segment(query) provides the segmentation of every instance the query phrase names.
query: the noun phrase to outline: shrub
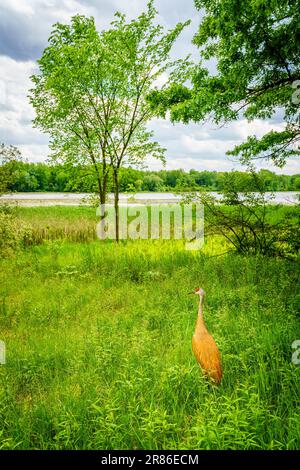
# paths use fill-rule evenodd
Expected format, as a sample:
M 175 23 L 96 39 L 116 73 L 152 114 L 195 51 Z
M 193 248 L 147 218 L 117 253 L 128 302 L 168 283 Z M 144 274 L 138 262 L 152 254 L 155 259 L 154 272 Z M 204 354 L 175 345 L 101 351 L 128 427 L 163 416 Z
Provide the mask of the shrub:
M 29 244 L 31 239 L 32 233 L 31 228 L 18 220 L 15 215 L 14 210 L 8 207 L 4 206 L 0 208 L 0 257 L 10 256 L 21 248 Z
M 276 214 L 275 220 L 270 220 L 270 195 L 266 194 L 264 180 L 253 173 L 249 175 L 249 180 L 246 191 L 240 184 L 239 178 L 232 174 L 225 182 L 221 200 L 209 194 L 203 193 L 199 197 L 205 208 L 205 212 L 208 223 L 215 233 L 220 234 L 226 238 L 237 252 L 241 254 L 258 254 L 270 256 L 276 256 L 293 259 L 298 256 L 300 247 L 299 214 L 300 204 L 294 205 L 289 217 L 281 218 L 278 212 L 280 208 L 273 206 Z

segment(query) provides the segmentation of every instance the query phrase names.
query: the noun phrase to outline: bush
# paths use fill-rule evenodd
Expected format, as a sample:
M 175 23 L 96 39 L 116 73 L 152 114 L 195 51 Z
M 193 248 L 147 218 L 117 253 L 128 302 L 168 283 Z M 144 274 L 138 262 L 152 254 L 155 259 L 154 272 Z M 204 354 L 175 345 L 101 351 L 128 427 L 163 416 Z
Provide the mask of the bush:
M 205 208 L 205 212 L 208 223 L 215 233 L 220 234 L 228 240 L 235 251 L 241 254 L 258 254 L 270 256 L 277 256 L 292 259 L 298 257 L 300 246 L 300 236 L 299 223 L 300 205 L 296 204 L 290 212 L 290 217 L 281 218 L 278 212 L 278 207 L 274 206 L 275 220 L 270 220 L 270 196 L 266 196 L 264 180 L 253 173 L 249 175 L 247 190 L 241 186 L 239 178 L 234 174 L 229 175 L 224 185 L 221 201 L 209 194 L 204 193 L 198 196 Z
M 31 228 L 23 223 L 20 223 L 17 219 L 12 208 L 5 207 L 0 207 L 0 257 L 4 257 L 12 255 L 20 249 L 28 245 L 30 242 L 32 234 Z

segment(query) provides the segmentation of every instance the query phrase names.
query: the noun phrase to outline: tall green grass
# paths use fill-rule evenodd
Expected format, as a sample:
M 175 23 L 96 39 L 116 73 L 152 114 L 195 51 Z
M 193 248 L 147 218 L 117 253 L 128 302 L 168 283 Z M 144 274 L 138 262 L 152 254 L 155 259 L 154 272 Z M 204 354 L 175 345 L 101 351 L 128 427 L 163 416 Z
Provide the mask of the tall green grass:
M 96 209 L 88 206 L 44 206 L 39 207 L 16 207 L 14 210 L 18 220 L 31 228 L 31 236 L 28 240 L 28 244 L 40 244 L 48 241 L 59 240 L 66 240 L 74 242 L 88 242 L 97 240 L 95 227 L 98 220 L 96 213 Z M 297 225 L 299 221 L 299 214 L 296 207 L 292 206 L 285 206 L 268 206 L 267 213 L 267 217 L 268 223 L 277 223 L 281 220 L 286 220 L 288 219 Z M 209 217 L 205 218 L 205 230 L 207 234 L 211 234 L 214 230 L 209 223 Z M 232 207 L 227 207 L 223 210 L 232 211 Z M 127 209 L 123 207 L 119 210 L 123 211 Z M 171 226 L 174 221 L 171 217 Z M 150 207 L 148 210 L 150 216 Z
M 29 243 L 34 245 L 43 243 L 50 240 L 65 239 L 75 242 L 86 242 L 96 240 L 95 226 L 96 222 L 96 211 L 93 207 L 81 206 L 69 207 L 63 206 L 41 207 L 19 207 L 15 208 L 15 214 L 17 218 L 31 228 L 31 236 Z
M 69 243 L 63 240 L 55 240 L 24 250 L 18 257 L 0 261 L 0 339 L 6 341 L 7 363 L 0 366 L 0 449 L 300 449 L 300 414 L 299 407 L 300 367 L 292 363 L 292 341 L 300 338 L 298 272 L 296 265 L 279 260 L 256 257 L 213 256 L 222 251 L 222 242 L 210 239 L 204 251 L 188 252 L 181 242 L 145 241 L 121 242 L 118 247 L 114 242 Z M 191 289 L 200 285 L 206 289 L 205 320 L 221 351 L 225 376 L 220 387 L 213 386 L 204 379 L 191 351 L 191 340 L 197 313 L 197 299 L 187 294 Z M 34 212 L 28 216 L 32 221 Z

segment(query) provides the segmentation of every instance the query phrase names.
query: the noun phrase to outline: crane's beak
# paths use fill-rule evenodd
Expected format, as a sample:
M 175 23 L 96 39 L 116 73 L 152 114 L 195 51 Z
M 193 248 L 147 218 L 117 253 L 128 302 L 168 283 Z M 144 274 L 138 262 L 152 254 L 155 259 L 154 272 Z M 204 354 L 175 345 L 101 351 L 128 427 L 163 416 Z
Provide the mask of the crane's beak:
M 188 292 L 188 295 L 194 294 L 195 292 L 193 290 L 192 292 Z

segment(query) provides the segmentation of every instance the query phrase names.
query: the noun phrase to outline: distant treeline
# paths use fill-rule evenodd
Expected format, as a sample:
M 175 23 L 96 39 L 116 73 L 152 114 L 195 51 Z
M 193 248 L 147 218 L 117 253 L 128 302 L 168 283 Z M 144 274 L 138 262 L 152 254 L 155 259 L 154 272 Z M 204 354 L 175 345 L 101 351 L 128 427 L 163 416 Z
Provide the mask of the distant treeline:
M 157 192 L 183 190 L 196 190 L 202 187 L 214 191 L 222 191 L 227 184 L 229 179 L 234 177 L 239 183 L 241 190 L 246 190 L 250 181 L 250 175 L 246 172 L 236 172 L 201 171 L 191 170 L 187 172 L 180 169 L 176 170 L 146 171 L 129 168 L 122 168 L 120 174 L 120 192 L 134 192 L 138 191 Z M 42 191 L 65 192 L 93 192 L 97 189 L 92 167 L 86 166 L 49 165 L 44 163 L 13 162 L 13 177 L 9 186 L 9 191 L 26 192 Z M 295 191 L 300 190 L 300 174 L 292 175 L 279 175 L 267 170 L 261 170 L 258 174 L 263 181 L 265 191 Z M 108 190 L 112 191 L 112 181 L 110 181 Z

